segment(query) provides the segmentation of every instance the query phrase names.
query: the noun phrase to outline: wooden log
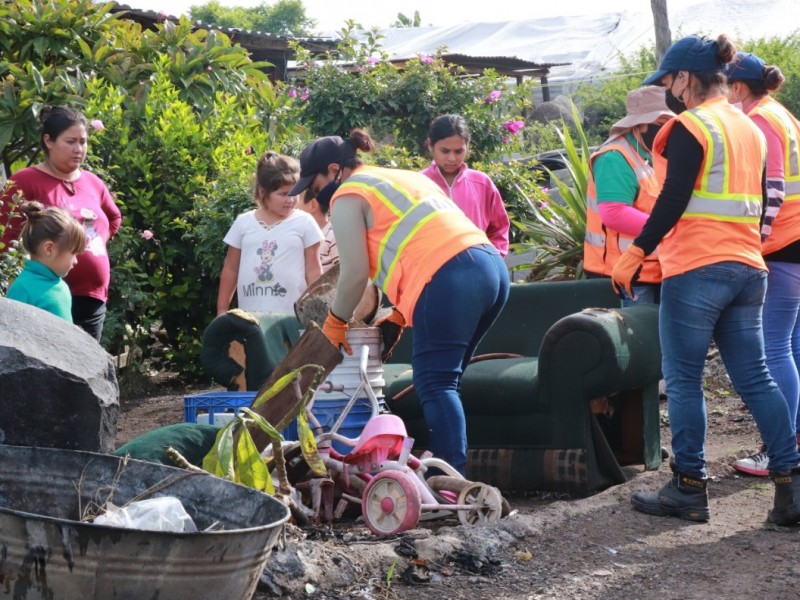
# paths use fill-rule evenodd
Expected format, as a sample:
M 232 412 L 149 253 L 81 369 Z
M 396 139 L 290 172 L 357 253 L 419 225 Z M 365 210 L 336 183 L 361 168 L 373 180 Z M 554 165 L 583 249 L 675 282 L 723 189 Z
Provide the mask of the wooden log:
M 343 357 L 339 349 L 335 347 L 315 323 L 311 321 L 303 334 L 261 387 L 255 398 L 270 388 L 283 376 L 304 365 L 311 364 L 321 366 L 324 370 L 324 376 L 320 382 L 324 382 L 332 370 L 343 361 Z M 300 412 L 300 402 L 294 386 L 289 385 L 268 401 L 252 409 L 279 430 L 287 426 Z M 258 451 L 263 451 L 270 442 L 269 437 L 257 426 L 251 425 L 250 432 Z M 302 374 L 299 384 L 301 395 L 308 389 L 312 382 L 314 374 L 310 369 Z M 238 442 L 238 433 L 235 440 Z

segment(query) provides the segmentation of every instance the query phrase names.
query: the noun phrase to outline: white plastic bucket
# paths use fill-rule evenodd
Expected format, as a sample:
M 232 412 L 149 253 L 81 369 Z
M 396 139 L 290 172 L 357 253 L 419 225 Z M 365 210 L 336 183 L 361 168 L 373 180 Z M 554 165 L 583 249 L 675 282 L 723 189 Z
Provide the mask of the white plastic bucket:
M 375 327 L 367 327 L 363 328 L 348 328 L 347 339 L 354 354 L 350 355 L 343 351 L 343 361 L 328 375 L 328 381 L 335 386 L 342 385 L 342 393 L 351 397 L 357 390 L 361 381 L 359 365 L 362 346 L 366 345 L 369 349 L 366 372 L 368 382 L 375 396 L 379 397 L 383 396 L 383 388 L 385 384 L 380 353 L 380 329 Z

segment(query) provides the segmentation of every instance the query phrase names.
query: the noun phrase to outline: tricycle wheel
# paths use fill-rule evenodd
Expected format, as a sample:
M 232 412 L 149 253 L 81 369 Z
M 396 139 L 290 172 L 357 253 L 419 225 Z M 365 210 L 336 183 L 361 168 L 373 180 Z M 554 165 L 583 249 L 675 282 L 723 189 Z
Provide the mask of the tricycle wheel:
M 461 490 L 458 499 L 458 504 L 469 504 L 474 506 L 471 510 L 458 510 L 458 516 L 461 523 L 465 525 L 472 525 L 493 522 L 499 520 L 502 514 L 502 496 L 497 488 L 481 483 L 473 483 Z
M 428 478 L 425 482 L 436 498 L 443 504 L 456 504 L 460 491 L 474 483 L 462 477 L 457 477 L 442 475 L 436 475 Z
M 419 521 L 421 514 L 421 495 L 412 477 L 400 471 L 387 471 L 378 474 L 367 484 L 362 497 L 362 515 L 367 526 L 375 535 L 386 535 L 400 532 L 415 528 Z

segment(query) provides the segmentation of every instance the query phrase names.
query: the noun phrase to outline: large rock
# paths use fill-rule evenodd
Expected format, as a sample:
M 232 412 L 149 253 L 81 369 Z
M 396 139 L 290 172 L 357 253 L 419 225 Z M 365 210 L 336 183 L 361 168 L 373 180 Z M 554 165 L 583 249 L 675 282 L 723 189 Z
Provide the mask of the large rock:
M 575 127 L 575 120 L 572 111 L 572 107 L 570 100 L 567 96 L 560 95 L 549 101 L 543 102 L 535 107 L 532 112 L 531 117 L 533 120 L 544 123 L 556 121 L 558 125 L 562 120 L 570 127 Z
M 0 297 L 0 442 L 5 444 L 50 447 L 111 453 L 114 449 L 119 407 L 119 390 L 112 358 L 92 337 L 79 328 L 43 310 Z

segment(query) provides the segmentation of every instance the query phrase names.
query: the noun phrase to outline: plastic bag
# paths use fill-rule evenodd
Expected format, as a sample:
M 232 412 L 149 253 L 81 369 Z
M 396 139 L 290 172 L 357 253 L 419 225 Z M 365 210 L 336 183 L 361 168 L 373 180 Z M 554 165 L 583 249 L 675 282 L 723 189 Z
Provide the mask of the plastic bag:
M 93 522 L 95 524 L 141 530 L 177 532 L 197 532 L 197 526 L 184 508 L 180 500 L 174 497 L 165 496 L 138 501 L 134 501 L 123 507 L 116 506 L 111 502 L 107 502 L 105 513 L 96 517 Z

